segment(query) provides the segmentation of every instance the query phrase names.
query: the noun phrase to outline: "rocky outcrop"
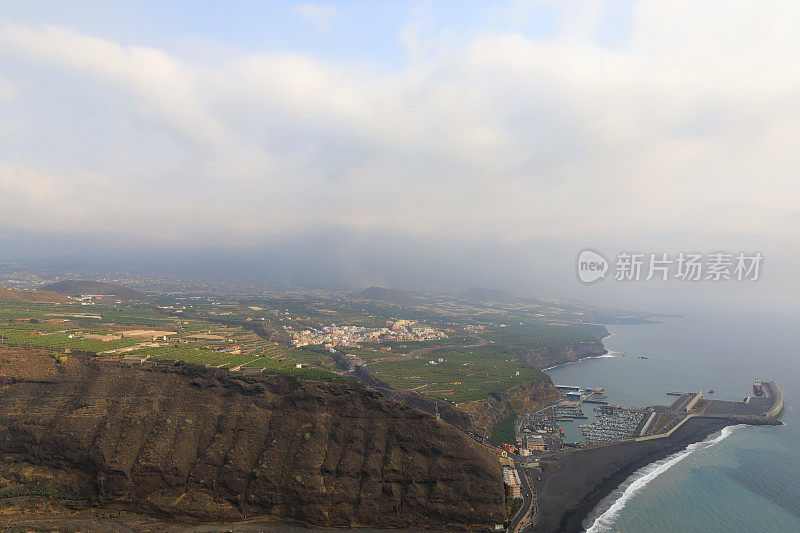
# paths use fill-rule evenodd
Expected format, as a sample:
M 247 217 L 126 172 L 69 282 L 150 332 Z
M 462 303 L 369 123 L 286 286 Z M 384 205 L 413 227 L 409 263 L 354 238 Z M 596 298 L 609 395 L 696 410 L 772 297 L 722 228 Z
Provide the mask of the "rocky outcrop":
M 508 418 L 512 413 L 518 416 L 541 408 L 557 400 L 559 396 L 558 392 L 550 380 L 543 380 L 524 383 L 501 393 L 492 393 L 484 400 L 466 403 L 458 407 L 468 413 L 471 419 L 473 426 L 477 432 L 488 437 L 495 425 L 502 420 Z
M 493 454 L 453 427 L 419 411 L 391 401 L 374 391 L 350 382 L 302 381 L 288 377 L 237 377 L 225 371 L 173 366 L 141 368 L 73 356 L 61 365 L 41 350 L 0 350 L 0 452 L 3 476 L 9 485 L 68 492 L 101 507 L 116 507 L 198 521 L 232 521 L 263 516 L 290 519 L 321 526 L 411 527 L 457 529 L 473 524 L 486 529 L 504 520 L 504 498 L 500 468 Z
M 380 389 L 385 396 L 393 400 L 413 408 L 438 417 L 451 425 L 464 431 L 473 431 L 472 420 L 468 414 L 447 401 L 413 391 L 405 390 Z
M 600 338 L 596 340 L 547 347 L 539 349 L 527 350 L 515 350 L 516 357 L 524 364 L 541 368 L 546 368 L 557 365 L 575 361 L 587 357 L 603 355 L 608 353 Z

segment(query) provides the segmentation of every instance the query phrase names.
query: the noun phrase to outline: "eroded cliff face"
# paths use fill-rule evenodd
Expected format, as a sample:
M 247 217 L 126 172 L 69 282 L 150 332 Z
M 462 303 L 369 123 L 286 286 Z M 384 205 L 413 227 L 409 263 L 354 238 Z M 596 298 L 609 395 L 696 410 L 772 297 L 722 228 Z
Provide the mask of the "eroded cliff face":
M 531 350 L 518 350 L 514 353 L 520 361 L 528 365 L 543 368 L 547 368 L 556 365 L 576 361 L 582 358 L 603 355 L 607 353 L 601 339 L 593 341 L 580 342 Z
M 525 383 L 501 393 L 491 393 L 487 399 L 463 404 L 458 407 L 468 413 L 476 432 L 487 437 L 496 424 L 513 413 L 518 416 L 542 408 L 558 399 L 559 393 L 550 380 L 545 380 Z
M 401 403 L 407 406 L 438 417 L 449 424 L 463 431 L 474 431 L 471 418 L 468 414 L 452 404 L 446 401 L 430 396 L 413 391 L 401 390 L 393 390 L 381 389 L 381 391 L 387 398 Z
M 101 507 L 118 507 L 194 520 L 232 521 L 259 516 L 286 518 L 323 526 L 419 527 L 453 529 L 473 524 L 487 529 L 504 520 L 502 476 L 495 456 L 456 429 L 423 413 L 391 401 L 366 388 L 343 382 L 304 381 L 283 377 L 237 377 L 225 371 L 180 367 L 137 368 L 74 356 L 61 366 L 41 350 L 0 350 L 0 453 L 7 485 L 65 491 Z
M 519 416 L 531 411 L 539 409 L 557 400 L 560 395 L 549 378 L 545 380 L 526 383 L 503 392 L 490 394 L 487 399 L 460 405 L 460 409 L 468 413 L 475 431 L 485 436 L 489 435 L 496 424 L 513 413 Z M 578 360 L 586 357 L 602 355 L 607 353 L 601 338 L 608 335 L 607 329 L 599 327 L 597 340 L 573 343 L 531 350 L 515 349 L 515 355 L 519 361 L 527 365 L 543 368 Z

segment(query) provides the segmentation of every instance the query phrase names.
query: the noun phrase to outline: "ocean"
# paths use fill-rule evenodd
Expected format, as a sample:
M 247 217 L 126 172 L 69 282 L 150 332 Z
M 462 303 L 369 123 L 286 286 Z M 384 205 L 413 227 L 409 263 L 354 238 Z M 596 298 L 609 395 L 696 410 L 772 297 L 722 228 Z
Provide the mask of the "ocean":
M 583 523 L 590 533 L 615 532 L 692 532 L 800 531 L 800 416 L 796 407 L 800 396 L 800 321 L 798 316 L 750 316 L 718 314 L 663 320 L 661 324 L 607 327 L 613 335 L 603 341 L 613 357 L 594 358 L 546 370 L 556 384 L 605 387 L 610 403 L 628 406 L 641 406 L 670 403 L 666 390 L 715 392 L 712 398 L 738 400 L 752 393 L 753 378 L 778 381 L 785 397 L 784 426 L 774 427 L 732 426 L 663 460 L 639 470 L 603 501 Z M 577 422 L 563 425 L 568 437 L 576 440 L 581 434 Z M 591 416 L 591 407 L 587 405 L 583 412 Z

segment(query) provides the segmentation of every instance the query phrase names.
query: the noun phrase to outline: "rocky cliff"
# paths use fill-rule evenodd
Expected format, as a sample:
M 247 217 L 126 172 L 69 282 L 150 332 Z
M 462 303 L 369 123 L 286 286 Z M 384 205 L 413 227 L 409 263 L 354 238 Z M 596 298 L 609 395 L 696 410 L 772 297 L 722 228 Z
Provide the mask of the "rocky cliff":
M 547 368 L 556 365 L 579 360 L 586 357 L 602 355 L 608 353 L 605 348 L 601 339 L 596 339 L 598 340 L 573 343 L 569 344 L 545 347 L 540 349 L 524 350 L 519 349 L 515 350 L 515 354 L 518 359 L 525 364 L 542 368 Z
M 491 393 L 487 399 L 460 405 L 459 408 L 469 414 L 474 431 L 485 436 L 489 435 L 496 424 L 512 414 L 520 415 L 543 407 L 557 400 L 560 395 L 548 377 L 544 380 L 525 383 L 501 393 Z M 601 338 L 609 334 L 603 327 L 599 327 L 597 340 L 585 341 L 534 349 L 514 348 L 514 354 L 521 363 L 540 368 L 546 368 L 587 357 L 607 354 Z
M 418 393 L 414 391 L 402 390 L 380 389 L 385 396 L 390 399 L 401 403 L 407 406 L 438 417 L 453 426 L 464 431 L 474 431 L 471 418 L 468 414 L 449 402 L 430 396 Z
M 289 519 L 322 526 L 414 527 L 456 529 L 471 525 L 486 529 L 504 520 L 504 498 L 500 468 L 493 454 L 446 423 L 390 400 L 367 388 L 346 382 L 302 381 L 286 377 L 237 377 L 224 371 L 182 367 L 137 368 L 74 356 L 61 365 L 43 351 L 0 349 L 0 474 L 8 487 L 64 492 L 87 500 L 95 506 L 166 515 L 185 520 L 233 521 L 261 516 Z
M 559 396 L 558 392 L 549 379 L 524 383 L 501 393 L 491 393 L 487 399 L 478 401 L 461 404 L 460 409 L 468 413 L 471 419 L 473 426 L 478 433 L 488 437 L 493 427 L 500 421 L 507 418 L 513 413 L 518 416 L 539 409 L 556 400 Z

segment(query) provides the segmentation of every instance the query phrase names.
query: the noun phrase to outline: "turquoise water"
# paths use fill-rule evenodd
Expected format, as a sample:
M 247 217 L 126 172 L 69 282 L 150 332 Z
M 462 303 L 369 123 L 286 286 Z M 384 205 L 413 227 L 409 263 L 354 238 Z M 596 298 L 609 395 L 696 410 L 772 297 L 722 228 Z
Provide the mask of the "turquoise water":
M 785 397 L 784 426 L 760 428 L 738 426 L 729 428 L 684 452 L 641 470 L 600 505 L 584 524 L 591 532 L 686 531 L 800 531 L 800 417 L 796 408 L 800 394 L 800 366 L 799 362 L 800 332 L 798 316 L 719 316 L 669 319 L 662 324 L 608 327 L 612 335 L 604 342 L 616 357 L 592 359 L 548 370 L 555 384 L 605 386 L 611 403 L 633 406 L 668 403 L 667 390 L 715 390 L 714 398 L 739 400 L 751 393 L 752 379 L 778 380 Z M 579 436 L 575 425 L 564 428 L 569 436 Z

